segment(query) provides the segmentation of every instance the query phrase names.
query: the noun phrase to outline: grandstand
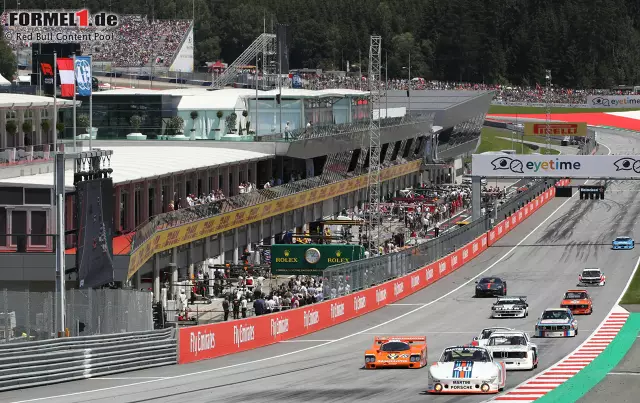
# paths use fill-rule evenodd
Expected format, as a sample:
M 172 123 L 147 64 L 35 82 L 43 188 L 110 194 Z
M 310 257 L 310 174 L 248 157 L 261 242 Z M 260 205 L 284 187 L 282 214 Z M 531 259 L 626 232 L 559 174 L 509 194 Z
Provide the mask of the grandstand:
M 101 42 L 82 42 L 81 45 L 83 54 L 92 54 L 95 62 L 109 62 L 114 67 L 171 66 L 181 46 L 188 34 L 192 26 L 192 20 L 164 20 L 150 19 L 146 16 L 140 15 L 120 15 L 119 26 L 112 28 L 93 27 L 85 28 L 49 28 L 39 27 L 37 32 L 64 32 L 70 34 L 79 34 L 99 30 L 107 34 L 113 33 L 113 40 Z M 16 35 L 11 35 L 8 39 L 9 45 L 15 50 L 31 46 L 30 42 L 16 40 Z M 33 28 L 4 27 L 14 33 L 25 33 Z M 0 18 L 0 22 L 4 25 L 6 13 L 13 11 L 8 9 Z

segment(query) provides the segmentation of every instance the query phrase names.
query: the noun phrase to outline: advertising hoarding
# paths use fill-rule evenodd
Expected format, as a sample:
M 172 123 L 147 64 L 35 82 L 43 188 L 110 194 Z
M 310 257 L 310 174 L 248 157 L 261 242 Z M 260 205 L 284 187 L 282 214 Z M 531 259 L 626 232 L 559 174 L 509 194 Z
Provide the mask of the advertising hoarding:
M 587 107 L 594 108 L 629 108 L 640 107 L 640 95 L 599 95 L 595 96 L 587 96 Z
M 473 175 L 492 177 L 545 177 L 568 178 L 604 178 L 627 179 L 640 179 L 640 156 L 606 155 L 497 155 L 473 154 L 472 159 Z
M 182 44 L 178 53 L 175 59 L 171 65 L 169 69 L 170 72 L 175 72 L 192 73 L 194 69 L 194 32 L 192 27 L 189 31 L 185 40 Z
M 271 246 L 271 273 L 274 275 L 302 275 L 321 276 L 324 269 L 337 264 L 347 263 L 364 258 L 364 248 L 360 245 L 332 244 L 311 244 L 307 245 L 301 244 L 276 244 Z
M 549 128 L 550 136 L 570 136 L 587 137 L 587 126 L 586 122 L 578 122 L 576 123 L 553 123 L 549 124 Z M 547 132 L 547 123 L 524 122 L 524 134 L 528 136 L 546 136 Z

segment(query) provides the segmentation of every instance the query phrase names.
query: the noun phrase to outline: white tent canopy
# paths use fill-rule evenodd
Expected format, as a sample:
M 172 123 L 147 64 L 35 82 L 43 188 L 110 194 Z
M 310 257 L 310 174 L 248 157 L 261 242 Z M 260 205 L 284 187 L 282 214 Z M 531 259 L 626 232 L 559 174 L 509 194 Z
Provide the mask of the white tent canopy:
M 0 74 L 0 86 L 10 86 L 11 84 L 9 80 L 8 80 Z

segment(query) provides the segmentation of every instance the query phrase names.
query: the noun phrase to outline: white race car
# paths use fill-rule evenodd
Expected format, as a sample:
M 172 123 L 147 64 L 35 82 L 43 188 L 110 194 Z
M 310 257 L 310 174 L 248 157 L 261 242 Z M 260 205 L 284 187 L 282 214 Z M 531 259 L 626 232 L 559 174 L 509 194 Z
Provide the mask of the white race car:
M 498 331 L 510 331 L 515 329 L 503 327 L 492 327 L 483 329 L 479 335 L 474 338 L 471 344 L 472 346 L 476 346 L 485 347 L 492 333 Z
M 578 286 L 604 286 L 606 283 L 606 277 L 602 271 L 598 268 L 585 268 L 578 276 Z
M 508 317 L 523 318 L 528 316 L 528 309 L 527 298 L 523 296 L 505 296 L 503 297 L 498 297 L 496 302 L 493 304 L 491 316 L 493 318 L 503 318 Z
M 533 343 L 525 332 L 517 331 L 498 331 L 493 333 L 489 339 L 486 347 L 492 355 L 494 360 L 500 362 L 504 363 L 507 370 L 531 370 L 537 368 L 538 362 L 538 347 Z
M 435 394 L 494 394 L 503 390 L 506 382 L 506 369 L 503 363 L 494 362 L 487 348 L 477 347 L 459 346 L 446 348 L 439 361 L 435 363 L 429 368 L 428 381 L 428 392 Z

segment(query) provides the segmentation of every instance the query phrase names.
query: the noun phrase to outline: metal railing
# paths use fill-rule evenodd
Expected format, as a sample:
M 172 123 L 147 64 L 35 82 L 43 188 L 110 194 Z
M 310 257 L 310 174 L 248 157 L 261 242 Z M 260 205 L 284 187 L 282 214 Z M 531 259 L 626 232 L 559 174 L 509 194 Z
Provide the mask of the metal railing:
M 287 135 L 283 133 L 272 134 L 257 136 L 258 140 L 263 142 L 280 141 L 294 141 L 318 138 L 355 133 L 361 135 L 363 131 L 368 131 L 370 119 L 363 119 L 356 122 L 336 124 L 315 125 L 309 128 L 301 128 L 293 130 Z M 432 123 L 435 115 L 434 113 L 426 114 L 385 118 L 381 119 L 381 128 L 388 128 L 423 123 Z
M 316 188 L 352 178 L 367 173 L 357 170 L 350 172 L 341 172 L 330 170 L 325 170 L 322 175 L 273 187 L 265 189 L 261 189 L 220 200 L 207 204 L 199 205 L 162 214 L 150 218 L 148 222 L 136 228 L 131 247 L 132 252 L 138 248 L 157 231 L 167 229 L 205 219 L 221 214 L 256 205 Z M 384 168 L 395 165 L 410 162 L 405 160 L 398 160 L 391 164 L 385 164 Z
M 66 319 L 65 328 L 68 328 L 72 336 L 79 336 L 152 330 L 152 293 L 132 290 L 89 289 L 85 290 L 66 290 Z M 9 291 L 4 289 L 0 294 L 0 342 L 10 343 L 43 340 L 54 338 L 56 334 L 56 292 Z
M 64 337 L 48 340 L 25 343 L 0 344 L 0 391 L 4 391 L 82 379 L 135 370 L 177 364 L 177 342 L 175 329 L 162 329 L 164 330 L 77 337 Z
M 397 252 L 343 264 L 332 266 L 323 271 L 325 299 L 332 299 L 382 283 L 407 274 L 434 262 L 476 239 L 491 229 L 493 213 L 489 213 L 484 216 L 468 224 L 449 231 L 438 237 L 416 246 Z M 505 218 L 550 187 L 554 185 L 555 181 L 537 181 L 529 186 L 527 190 L 519 194 L 499 207 L 497 213 L 498 219 Z
M 39 145 L 34 145 L 16 146 L 4 148 L 0 148 L 0 166 L 7 166 L 32 162 L 49 161 L 53 160 L 53 144 L 41 144 Z

